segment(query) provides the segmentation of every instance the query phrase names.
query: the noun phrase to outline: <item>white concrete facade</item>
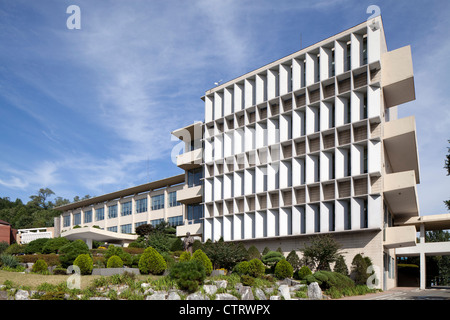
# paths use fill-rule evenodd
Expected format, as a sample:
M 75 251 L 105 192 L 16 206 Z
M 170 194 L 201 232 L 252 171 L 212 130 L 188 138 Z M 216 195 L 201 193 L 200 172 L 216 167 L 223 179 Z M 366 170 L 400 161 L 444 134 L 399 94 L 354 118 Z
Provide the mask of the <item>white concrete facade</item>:
M 382 22 L 380 16 L 372 21 L 361 24 L 295 53 L 207 91 L 204 97 L 205 109 L 203 164 L 203 241 L 210 240 L 242 241 L 264 247 L 277 242 L 284 252 L 299 249 L 311 235 L 330 233 L 344 241 L 348 266 L 356 253 L 368 254 L 380 271 L 380 287 L 387 288 L 395 286 L 395 248 L 412 242 L 413 228 L 403 228 L 402 236 L 386 238 L 385 228 L 394 227 L 394 218 L 419 215 L 417 200 L 415 184 L 419 182 L 418 157 L 411 157 L 411 163 L 399 166 L 393 145 L 400 146 L 400 140 L 394 139 L 405 132 L 395 132 L 386 137 L 389 149 L 385 148 L 384 125 L 397 119 L 396 105 L 391 101 L 406 102 L 415 99 L 411 59 L 408 55 L 399 72 L 395 69 L 395 62 L 411 52 L 407 48 L 390 53 L 387 49 Z M 408 121 L 405 130 L 413 135 L 403 136 L 402 142 L 414 147 L 411 153 L 416 156 L 415 127 L 410 127 Z M 389 192 L 385 194 L 385 177 L 399 178 L 405 185 L 399 186 L 388 184 Z M 404 191 L 403 199 L 396 197 L 393 190 Z M 407 92 L 399 92 L 399 81 Z M 393 69 L 388 72 L 383 71 L 384 66 Z
M 162 220 L 176 226 L 184 223 L 184 207 L 176 199 L 176 193 L 183 188 L 184 182 L 184 175 L 179 175 L 128 189 L 122 190 L 105 195 L 62 206 L 56 209 L 63 211 L 60 217 L 55 218 L 55 236 L 64 236 L 66 231 L 72 230 L 77 227 L 92 229 L 93 227 L 119 234 L 134 234 L 137 226 L 144 224 L 158 225 Z

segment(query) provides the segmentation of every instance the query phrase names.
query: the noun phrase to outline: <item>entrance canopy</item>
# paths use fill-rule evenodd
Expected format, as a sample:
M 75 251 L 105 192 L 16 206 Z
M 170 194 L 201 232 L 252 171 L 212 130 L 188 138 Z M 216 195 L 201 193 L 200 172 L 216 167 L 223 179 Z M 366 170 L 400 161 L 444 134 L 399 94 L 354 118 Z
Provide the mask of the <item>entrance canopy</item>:
M 69 230 L 61 233 L 61 236 L 66 238 L 69 240 L 75 240 L 79 239 L 84 241 L 91 250 L 92 248 L 92 241 L 96 241 L 103 242 L 119 244 L 125 246 L 134 241 L 139 237 L 135 235 L 119 233 L 103 230 L 97 228 L 91 227 L 83 227 Z

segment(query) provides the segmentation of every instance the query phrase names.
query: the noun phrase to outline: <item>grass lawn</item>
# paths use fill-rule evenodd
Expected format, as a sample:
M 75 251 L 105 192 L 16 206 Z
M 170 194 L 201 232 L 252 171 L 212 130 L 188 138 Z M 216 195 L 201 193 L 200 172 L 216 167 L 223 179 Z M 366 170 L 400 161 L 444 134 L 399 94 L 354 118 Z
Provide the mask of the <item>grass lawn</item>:
M 15 286 L 24 286 L 34 290 L 42 283 L 47 283 L 55 285 L 66 282 L 70 275 L 41 275 L 39 274 L 12 272 L 0 270 L 0 284 L 3 284 L 7 279 L 13 282 Z M 82 290 L 88 288 L 94 279 L 102 277 L 98 275 L 81 275 L 81 281 L 80 285 Z M 138 275 L 136 279 L 139 280 L 145 281 L 149 279 L 149 275 Z

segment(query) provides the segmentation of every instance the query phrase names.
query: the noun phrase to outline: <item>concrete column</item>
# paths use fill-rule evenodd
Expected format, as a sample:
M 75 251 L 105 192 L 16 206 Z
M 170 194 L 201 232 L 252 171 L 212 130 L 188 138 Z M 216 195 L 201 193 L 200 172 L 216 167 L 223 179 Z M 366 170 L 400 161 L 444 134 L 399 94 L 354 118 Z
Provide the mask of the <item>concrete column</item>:
M 119 231 L 119 227 L 121 223 L 121 214 L 122 206 L 121 199 L 123 198 L 119 198 L 119 200 L 117 202 L 117 234 Z
M 426 257 L 425 252 L 420 252 L 420 289 L 423 290 L 426 288 Z
M 136 200 L 135 198 L 137 194 L 135 194 L 132 198 L 132 212 L 131 217 L 132 219 L 131 223 L 132 227 L 131 232 L 134 233 L 135 231 L 135 222 L 136 206 Z
M 163 212 L 164 221 L 167 222 L 167 211 L 169 203 L 168 200 L 168 190 L 169 186 L 166 186 L 164 190 L 164 208 Z
M 425 252 L 420 251 L 420 289 L 423 290 L 426 288 L 426 257 Z M 423 223 L 420 226 L 420 243 L 423 244 L 425 243 L 425 227 Z
M 87 238 L 86 240 L 85 238 L 85 242 L 90 250 L 91 248 L 92 250 L 92 239 Z
M 104 230 L 107 230 L 108 226 L 108 208 L 107 203 L 104 203 Z

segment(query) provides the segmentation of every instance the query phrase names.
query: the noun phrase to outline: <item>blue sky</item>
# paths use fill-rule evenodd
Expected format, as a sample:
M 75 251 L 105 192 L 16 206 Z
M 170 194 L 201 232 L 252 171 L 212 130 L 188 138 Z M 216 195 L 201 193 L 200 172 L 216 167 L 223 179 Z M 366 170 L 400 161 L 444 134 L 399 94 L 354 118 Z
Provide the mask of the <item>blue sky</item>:
M 366 12 L 368 5 L 380 6 L 389 50 L 411 44 L 415 71 L 416 101 L 399 106 L 399 118 L 415 114 L 420 158 L 421 183 L 418 187 L 421 215 L 444 213 L 443 200 L 450 198 L 450 179 L 443 168 L 450 134 L 450 118 L 448 80 L 450 49 L 450 3 L 446 0 L 415 1 L 407 0 L 385 1 L 338 0 L 322 1 L 278 0 L 197 0 L 59 1 L 0 0 L 0 197 L 19 198 L 25 201 L 40 188 L 49 187 L 59 196 L 72 200 L 74 196 L 97 195 L 182 173 L 171 160 L 171 150 L 178 143 L 171 138 L 171 131 L 204 118 L 201 96 L 219 80 L 227 81 L 294 52 L 305 47 L 365 21 L 370 16 Z M 81 10 L 81 30 L 69 30 L 66 26 L 68 5 L 78 5 Z

